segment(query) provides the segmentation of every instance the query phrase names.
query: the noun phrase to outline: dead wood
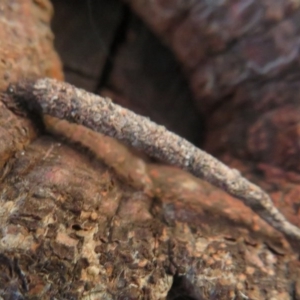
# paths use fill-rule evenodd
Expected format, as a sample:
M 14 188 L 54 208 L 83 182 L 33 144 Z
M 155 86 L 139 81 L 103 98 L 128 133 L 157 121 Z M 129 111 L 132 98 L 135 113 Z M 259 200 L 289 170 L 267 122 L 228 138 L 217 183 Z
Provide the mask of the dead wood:
M 41 114 L 48 114 L 54 117 L 67 120 L 90 128 L 96 131 L 118 139 L 142 151 L 151 156 L 184 169 L 226 191 L 241 200 L 263 218 L 268 223 L 289 237 L 300 241 L 300 229 L 288 222 L 282 214 L 277 210 L 269 196 L 258 187 L 248 181 L 236 170 L 231 169 L 205 152 L 195 147 L 190 143 L 149 120 L 115 104 L 109 99 L 100 97 L 76 88 L 68 84 L 48 79 L 41 79 L 33 82 L 23 81 L 9 86 L 8 92 L 12 99 L 7 99 L 7 105 L 28 108 Z
M 184 297 L 195 299 L 244 299 L 292 299 L 300 296 L 299 269 L 298 256 L 292 251 L 286 240 L 241 203 L 220 190 L 177 169 L 160 165 L 148 164 L 116 141 L 102 136 L 83 127 L 61 121 L 47 121 L 47 128 L 56 134 L 51 136 L 38 126 L 34 117 L 16 115 L 0 102 L 0 148 L 1 162 L 0 201 L 1 228 L 0 241 L 0 292 L 3 299 L 101 299 L 179 299 Z M 1 1 L 0 28 L 0 58 L 10 63 L 0 65 L 0 74 L 8 72 L 9 76 L 0 77 L 1 93 L 5 90 L 9 82 L 32 76 L 62 78 L 60 66 L 52 46 L 52 39 L 49 27 L 51 8 L 48 1 Z M 297 175 L 261 165 L 247 165 L 230 159 L 230 164 L 236 166 L 255 181 L 257 168 L 264 174 L 266 181 L 260 179 L 259 183 L 272 193 L 272 197 L 294 222 L 298 221 L 288 209 L 293 209 L 293 195 L 298 194 Z
M 115 299 L 122 296 L 132 299 L 165 299 L 174 280 L 177 284 L 170 295 L 175 299 L 179 296 L 188 296 L 194 299 L 227 299 L 233 295 L 264 298 L 266 283 L 268 287 L 267 295 L 272 295 L 278 299 L 289 299 L 289 285 L 296 280 L 297 268 L 296 257 L 280 237 L 273 232 L 261 238 L 246 234 L 248 226 L 242 229 L 242 218 L 238 223 L 233 214 L 232 224 L 216 210 L 209 210 L 209 203 L 204 204 L 211 188 L 175 169 L 153 166 L 149 169 L 153 182 L 148 194 L 156 193 L 154 198 L 121 182 L 116 175 L 98 160 L 62 141 L 51 137 L 40 136 L 22 151 L 18 151 L 7 166 L 6 173 L 1 182 L 1 225 L 2 229 L 1 252 L 5 255 L 0 265 L 3 276 L 0 284 L 6 288 L 4 295 L 18 293 L 30 299 L 35 297 L 46 299 L 53 297 L 83 299 L 94 298 Z M 101 145 L 101 137 L 91 135 L 94 144 L 99 140 L 96 148 L 102 156 L 110 155 L 109 140 L 106 148 Z M 27 288 L 23 287 L 19 272 L 10 273 L 10 265 L 14 266 L 14 259 L 26 278 Z M 74 134 L 86 136 L 90 133 L 77 128 Z M 239 215 L 245 209 L 235 205 Z M 3 106 L 6 115 L 14 116 Z M 286 277 L 286 268 L 290 269 L 290 276 Z M 224 195 L 220 194 L 220 201 L 224 202 Z M 121 153 L 117 152 L 115 158 L 119 158 Z M 123 155 L 125 161 L 131 158 Z M 16 125 L 10 122 L 12 129 Z M 116 152 L 116 143 L 112 145 Z M 249 236 L 245 241 L 242 236 Z

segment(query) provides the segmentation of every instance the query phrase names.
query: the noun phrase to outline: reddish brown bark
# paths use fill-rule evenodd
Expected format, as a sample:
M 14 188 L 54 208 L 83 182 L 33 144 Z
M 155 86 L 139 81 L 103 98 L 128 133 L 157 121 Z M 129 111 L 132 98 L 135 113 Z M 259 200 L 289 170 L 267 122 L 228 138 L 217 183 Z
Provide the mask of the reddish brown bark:
M 300 149 L 297 141 L 299 137 L 299 42 L 299 26 L 298 22 L 300 13 L 299 3 L 293 0 L 285 1 L 254 0 L 246 1 L 199 1 L 156 0 L 152 1 L 125 0 L 165 42 L 173 51 L 184 68 L 194 94 L 199 110 L 206 113 L 207 127 L 205 148 L 216 155 L 228 152 L 243 159 L 262 162 L 299 173 L 299 161 Z
M 185 295 L 197 299 L 228 299 L 234 297 L 241 299 L 245 296 L 254 299 L 288 299 L 300 297 L 299 268 L 298 258 L 284 238 L 259 219 L 246 207 L 227 195 L 177 169 L 147 163 L 116 142 L 93 133 L 86 129 L 61 122 L 47 122 L 48 128 L 56 132 L 52 137 L 36 126 L 36 120 L 15 115 L 1 104 L 0 125 L 1 154 L 0 211 L 0 292 L 2 298 L 37 299 L 98 299 L 165 299 L 168 293 L 170 299 Z M 9 58 L 11 65 L 0 65 L 0 74 L 10 73 L 9 81 L 0 76 L 1 92 L 7 87 L 8 82 L 31 76 L 49 76 L 61 78 L 61 70 L 49 36 L 49 21 L 51 13 L 48 1 L 7 1 L 0 4 L 4 11 L 0 16 L 0 60 Z M 263 165 L 246 165 L 230 158 L 230 163 L 242 171 L 252 180 L 257 180 L 273 197 L 278 205 L 293 222 L 299 222 L 293 207 L 299 186 L 297 174 Z M 173 279 L 176 284 L 171 288 Z
M 199 178 L 207 181 L 241 200 L 268 223 L 291 239 L 300 242 L 300 229 L 288 222 L 282 214 L 277 210 L 268 194 L 245 178 L 235 169 L 231 169 L 204 151 L 195 147 L 186 140 L 167 130 L 163 127 L 112 102 L 111 99 L 100 97 L 69 84 L 47 78 L 33 81 L 25 80 L 10 85 L 4 98 L 4 103 L 13 110 L 36 113 L 42 116 L 47 114 L 53 117 L 66 120 L 89 128 L 95 131 L 117 139 L 141 151 L 150 156 L 188 171 Z

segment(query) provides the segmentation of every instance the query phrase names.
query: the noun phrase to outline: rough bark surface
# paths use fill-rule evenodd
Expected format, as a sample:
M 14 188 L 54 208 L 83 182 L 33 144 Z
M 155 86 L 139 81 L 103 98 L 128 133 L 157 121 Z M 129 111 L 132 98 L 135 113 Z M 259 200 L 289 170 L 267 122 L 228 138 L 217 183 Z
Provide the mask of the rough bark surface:
M 60 79 L 63 77 L 58 57 L 53 48 L 53 35 L 49 27 L 49 23 L 53 13 L 52 7 L 48 0 L 30 1 L 29 0 L 21 1 L 15 0 L 11 1 L 1 1 L 0 8 L 0 27 L 1 25 L 0 36 L 1 43 L 0 52 L 1 57 L 0 66 L 0 89 L 4 90 L 7 86 L 9 82 L 23 78 L 34 77 L 43 75 Z
M 258 218 L 245 206 L 223 192 L 177 169 L 146 162 L 115 141 L 92 132 L 82 127 L 62 122 L 47 121 L 47 127 L 53 134 L 47 134 L 36 120 L 29 117 L 15 115 L 0 102 L 0 156 L 1 160 L 0 203 L 0 298 L 5 299 L 181 299 L 232 299 L 300 299 L 299 263 L 298 256 L 283 237 Z M 49 24 L 51 9 L 48 1 L 6 0 L 0 3 L 0 61 L 10 61 L 8 65 L 0 64 L 0 90 L 4 92 L 9 81 L 33 76 L 62 78 L 61 67 L 53 50 Z M 299 194 L 299 175 L 262 164 L 246 164 L 227 156 L 223 159 L 239 169 L 251 179 L 259 182 L 271 195 L 278 206 L 294 224 L 300 225 L 296 200 Z M 5 72 L 9 72 L 9 79 L 5 79 Z
M 69 84 L 51 79 L 46 78 L 37 80 L 24 80 L 10 85 L 3 100 L 7 106 L 18 113 L 35 113 L 40 116 L 47 115 L 85 126 L 95 131 L 117 139 L 141 151 L 150 156 L 187 171 L 199 178 L 207 181 L 241 200 L 264 220 L 291 239 L 300 242 L 300 228 L 290 223 L 276 208 L 268 194 L 245 178 L 235 169 L 231 169 L 206 152 L 194 146 L 186 140 L 163 127 L 114 103 L 108 98 L 101 97 Z
M 152 165 L 146 166 L 140 161 L 143 167 L 139 177 L 147 179 L 144 184 L 138 181 L 140 189 L 134 188 L 123 182 L 98 159 L 59 140 L 48 136 L 41 136 L 22 151 L 16 153 L 13 160 L 8 160 L 6 175 L 1 182 L 1 254 L 1 282 L 3 299 L 7 299 L 16 293 L 27 299 L 49 299 L 56 297 L 63 299 L 153 299 L 166 299 L 174 279 L 180 282 L 176 289 L 172 289 L 173 298 L 187 296 L 197 299 L 227 299 L 231 296 L 241 300 L 245 294 L 251 299 L 292 299 L 291 287 L 297 283 L 298 265 L 297 259 L 285 241 L 242 205 L 233 201 L 235 208 L 224 210 L 226 195 L 216 191 L 210 186 L 176 169 Z M 77 136 L 86 136 L 89 130 L 76 128 Z M 102 141 L 98 136 L 98 152 L 105 156 L 105 148 L 100 148 Z M 93 144 L 97 144 L 97 136 L 91 136 Z M 220 199 L 219 204 L 211 203 L 211 199 Z M 147 192 L 142 191 L 147 182 Z M 245 220 L 240 215 L 249 218 Z

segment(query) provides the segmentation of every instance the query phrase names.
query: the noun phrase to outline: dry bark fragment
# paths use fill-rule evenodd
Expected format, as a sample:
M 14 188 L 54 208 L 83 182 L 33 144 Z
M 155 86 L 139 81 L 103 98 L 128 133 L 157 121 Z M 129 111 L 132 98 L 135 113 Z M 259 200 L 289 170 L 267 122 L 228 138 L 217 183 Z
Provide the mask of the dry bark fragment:
M 179 296 L 185 296 L 194 299 L 216 299 L 224 300 L 245 295 L 250 298 L 267 299 L 292 299 L 290 287 L 296 282 L 298 265 L 296 256 L 291 252 L 288 246 L 278 255 L 259 239 L 248 242 L 249 236 L 237 230 L 241 228 L 236 223 L 231 227 L 227 224 L 228 232 L 222 230 L 214 219 L 207 218 L 203 215 L 196 200 L 199 196 L 197 179 L 189 178 L 197 188 L 191 197 L 185 198 L 185 188 L 178 192 L 178 183 L 175 179 L 171 186 L 168 180 L 169 176 L 159 179 L 156 184 L 168 193 L 173 190 L 173 195 L 169 196 L 162 194 L 155 199 L 133 189 L 118 180 L 114 173 L 100 162 L 52 137 L 41 136 L 27 147 L 23 154 L 19 152 L 10 171 L 0 183 L 0 208 L 2 233 L 0 237 L 0 250 L 6 259 L 0 261 L 0 294 L 6 287 L 6 297 L 17 293 L 28 299 L 71 299 L 121 299 L 125 297 L 132 299 L 175 299 Z M 28 285 L 25 290 L 22 286 L 22 280 L 14 270 L 12 279 L 9 267 L 16 259 Z M 167 297 L 174 279 L 182 287 L 171 292 Z M 180 170 L 169 170 L 172 174 L 177 173 L 184 178 L 186 174 Z M 206 198 L 205 188 L 200 196 Z M 178 216 L 189 216 L 183 220 Z M 263 239 L 270 242 L 268 236 Z M 281 298 L 282 293 L 288 296 Z
M 195 148 L 192 144 L 150 121 L 146 118 L 137 115 L 130 111 L 112 103 L 109 99 L 97 96 L 65 83 L 49 79 L 41 79 L 36 81 L 22 81 L 8 88 L 8 92 L 12 97 L 11 101 L 19 106 L 23 105 L 42 114 L 49 114 L 55 117 L 78 123 L 97 131 L 116 138 L 141 150 L 148 154 L 171 164 L 176 165 L 189 171 L 197 177 L 202 178 L 226 191 L 230 194 L 240 199 L 271 225 L 289 237 L 300 241 L 300 229 L 288 222 L 273 204 L 271 198 L 257 186 L 242 177 L 238 171 L 231 169 L 200 149 Z
M 160 255 L 161 251 L 154 252 L 157 246 L 154 239 L 162 233 L 163 224 L 153 218 L 149 212 L 151 198 L 123 184 L 99 161 L 92 159 L 50 137 L 41 137 L 29 145 L 23 152 L 19 152 L 11 170 L 0 183 L 1 199 L 0 220 L 2 231 L 0 239 L 0 250 L 7 258 L 18 258 L 19 265 L 29 283 L 27 292 L 18 281 L 12 290 L 8 290 L 10 284 L 4 276 L 0 277 L 0 294 L 10 296 L 15 292 L 32 299 L 50 299 L 54 297 L 61 299 L 100 299 L 116 299 L 122 296 L 132 299 L 164 299 L 172 283 L 172 277 L 164 271 L 164 260 L 159 261 L 156 256 Z M 9 273 L 7 266 L 0 262 L 0 274 Z
M 22 147 L 12 151 L 13 156 L 6 157 L 5 161 L 10 167 L 1 179 L 0 216 L 1 229 L 0 236 L 0 293 L 4 298 L 49 299 L 125 299 L 165 299 L 174 278 L 182 283 L 184 289 L 168 295 L 170 299 L 187 296 L 196 299 L 216 299 L 225 300 L 233 298 L 274 299 L 282 300 L 295 298 L 291 287 L 296 286 L 295 295 L 299 297 L 299 260 L 286 249 L 273 251 L 260 240 L 249 241 L 248 233 L 236 234 L 240 224 L 226 224 L 226 232 L 230 231 L 235 233 L 234 237 L 214 232 L 219 219 L 202 218 L 208 213 L 198 214 L 196 202 L 199 197 L 198 188 L 193 196 L 193 203 L 185 197 L 185 190 L 177 190 L 167 197 L 152 198 L 121 183 L 111 171 L 96 160 L 90 159 L 75 146 L 69 147 L 59 139 L 37 135 L 33 120 L 14 115 L 2 105 L 0 117 L 0 123 L 14 134 L 4 141 L 6 145 L 21 137 L 17 134 L 20 123 L 32 132 L 36 140 L 21 141 Z M 57 68 L 57 64 L 46 55 L 32 55 L 39 60 L 21 66 L 20 62 L 28 62 L 29 55 L 24 57 L 23 42 L 30 43 L 26 37 L 7 47 L 10 38 L 2 38 L 0 47 L 14 48 L 21 46 L 15 54 L 17 58 L 23 56 L 11 69 L 13 80 L 27 73 L 30 67 L 37 68 L 39 77 L 49 75 L 42 66 L 48 65 Z M 22 20 L 20 36 L 26 33 L 31 35 L 37 21 L 33 17 L 31 5 L 47 3 L 47 1 L 8 1 L 7 4 L 13 3 L 14 7 L 24 3 L 23 9 L 10 15 L 7 9 L 3 17 L 10 16 L 16 20 Z M 155 188 L 168 189 L 169 177 L 175 173 L 174 169 L 166 177 L 158 180 Z M 213 193 L 219 193 L 222 202 L 223 193 L 210 187 Z M 208 200 L 204 189 L 201 199 Z M 8 83 L 1 81 L 2 90 Z M 9 21 L 2 24 L 10 26 L 13 22 Z M 263 240 L 270 243 L 268 234 Z M 181 171 L 181 177 L 186 178 L 186 174 Z M 26 19 L 19 16 L 26 13 Z M 173 189 L 178 188 L 176 180 Z M 26 25 L 33 26 L 30 31 Z M 96 133 L 92 139 L 98 139 Z M 196 227 L 194 220 L 199 220 Z M 279 236 L 274 235 L 275 242 Z M 93 235 L 94 228 L 98 232 Z M 56 68 L 56 74 L 61 72 Z M 112 147 L 118 147 L 115 142 Z

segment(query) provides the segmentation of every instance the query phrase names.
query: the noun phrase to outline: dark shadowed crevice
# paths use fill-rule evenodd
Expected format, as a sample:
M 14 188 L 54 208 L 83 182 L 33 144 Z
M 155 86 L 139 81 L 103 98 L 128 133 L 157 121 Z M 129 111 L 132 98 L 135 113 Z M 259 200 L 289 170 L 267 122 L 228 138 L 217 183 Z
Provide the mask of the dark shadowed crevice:
M 175 275 L 173 279 L 173 284 L 167 296 L 167 300 L 204 300 L 203 297 L 199 298 L 199 294 L 197 297 L 195 296 L 196 292 L 195 289 L 188 279 L 184 276 L 181 276 Z
M 92 92 L 95 92 L 97 88 L 98 78 L 102 76 L 107 60 L 109 60 L 111 47 L 114 42 L 119 26 L 122 21 L 123 11 L 124 4 L 117 0 L 56 0 L 52 0 L 54 11 L 54 16 L 52 20 L 52 29 L 55 37 L 54 44 L 56 49 L 59 54 L 63 64 L 65 77 L 66 81 Z
M 198 145 L 202 142 L 204 133 L 203 120 L 196 108 L 187 82 L 182 72 L 180 65 L 176 60 L 173 54 L 130 9 L 126 4 L 118 0 L 86 0 L 82 1 L 76 0 L 52 0 L 55 12 L 52 27 L 55 37 L 55 47 L 61 58 L 63 64 L 66 81 L 86 90 L 110 97 L 113 101 L 140 114 L 146 116 L 192 142 Z
M 109 50 L 109 54 L 108 58 L 105 63 L 101 74 L 99 77 L 97 87 L 95 91 L 95 92 L 101 89 L 107 82 L 109 78 L 112 68 L 113 68 L 114 58 L 120 45 L 125 42 L 126 38 L 126 34 L 128 29 L 130 17 L 130 11 L 127 5 L 122 5 L 122 12 L 121 19 L 117 28 L 116 29 L 113 41 L 112 42 Z

